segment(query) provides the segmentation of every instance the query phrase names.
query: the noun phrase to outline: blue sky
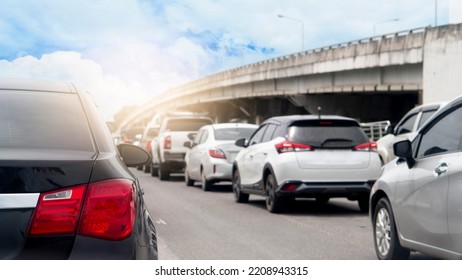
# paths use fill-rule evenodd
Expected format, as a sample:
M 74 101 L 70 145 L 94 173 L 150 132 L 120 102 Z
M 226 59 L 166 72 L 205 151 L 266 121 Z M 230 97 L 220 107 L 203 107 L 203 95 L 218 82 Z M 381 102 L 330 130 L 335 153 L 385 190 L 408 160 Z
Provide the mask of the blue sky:
M 139 104 L 151 100 L 168 89 L 210 74 L 254 62 L 300 51 L 302 47 L 302 38 L 306 50 L 373 36 L 374 32 L 378 35 L 427 26 L 435 25 L 435 4 L 437 4 L 437 24 L 442 25 L 454 21 L 454 12 L 457 0 L 298 0 L 177 0 L 68 0 L 64 1 L 48 0 L 3 0 L 0 12 L 0 77 L 25 77 L 73 81 L 90 91 L 108 119 L 124 105 Z

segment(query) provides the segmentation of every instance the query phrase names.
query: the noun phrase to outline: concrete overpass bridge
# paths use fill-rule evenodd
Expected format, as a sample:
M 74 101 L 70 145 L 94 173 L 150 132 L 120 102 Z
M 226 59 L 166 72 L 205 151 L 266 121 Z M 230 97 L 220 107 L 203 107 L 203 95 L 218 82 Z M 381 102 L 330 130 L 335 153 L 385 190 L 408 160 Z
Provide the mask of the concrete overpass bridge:
M 259 123 L 269 117 L 276 115 L 317 113 L 317 108 L 321 106 L 323 114 L 338 114 L 355 118 L 363 122 L 377 121 L 386 119 L 395 122 L 411 108 L 420 103 L 448 100 L 462 93 L 462 45 L 462 24 L 433 27 L 428 27 L 374 37 L 278 57 L 217 73 L 172 89 L 162 94 L 126 118 L 119 129 L 146 125 L 155 113 L 165 111 L 187 111 L 208 112 L 218 122 L 240 119 L 253 123 Z

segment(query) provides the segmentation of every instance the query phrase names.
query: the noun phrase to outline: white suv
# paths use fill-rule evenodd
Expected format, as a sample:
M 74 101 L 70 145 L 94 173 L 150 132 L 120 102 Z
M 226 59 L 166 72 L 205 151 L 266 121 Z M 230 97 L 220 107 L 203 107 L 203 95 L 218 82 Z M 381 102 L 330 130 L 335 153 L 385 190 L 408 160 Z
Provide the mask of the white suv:
M 296 197 L 303 197 L 314 198 L 321 203 L 325 203 L 332 197 L 345 197 L 351 200 L 357 200 L 361 211 L 368 211 L 368 200 L 371 187 L 380 174 L 381 164 L 375 142 L 371 142 L 354 119 L 335 116 L 295 116 L 274 117 L 264 122 L 252 136 L 247 144 L 243 138 L 236 141 L 236 145 L 244 147 L 236 157 L 233 168 L 233 190 L 236 202 L 248 202 L 249 194 L 265 196 L 267 209 L 272 213 L 282 211 L 285 203 Z

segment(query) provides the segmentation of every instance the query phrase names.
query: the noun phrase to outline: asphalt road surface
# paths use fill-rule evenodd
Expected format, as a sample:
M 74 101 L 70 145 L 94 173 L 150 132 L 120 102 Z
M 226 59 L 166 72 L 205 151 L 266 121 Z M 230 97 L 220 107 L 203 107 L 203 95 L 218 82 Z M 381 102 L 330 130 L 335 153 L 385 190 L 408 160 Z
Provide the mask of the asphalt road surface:
M 186 187 L 183 176 L 172 176 L 171 181 L 162 181 L 146 173 L 133 169 L 134 174 L 138 177 L 145 192 L 145 200 L 156 224 L 158 237 L 159 259 L 164 260 L 322 260 L 356 260 L 377 259 L 374 251 L 371 226 L 368 215 L 360 212 L 356 202 L 340 199 L 331 199 L 326 205 L 320 205 L 311 200 L 298 200 L 282 214 L 271 214 L 266 210 L 263 197 L 251 196 L 249 203 L 236 203 L 233 198 L 231 184 L 220 183 L 209 192 L 203 192 L 198 182 L 194 187 Z M 419 254 L 412 254 L 413 259 L 428 258 Z

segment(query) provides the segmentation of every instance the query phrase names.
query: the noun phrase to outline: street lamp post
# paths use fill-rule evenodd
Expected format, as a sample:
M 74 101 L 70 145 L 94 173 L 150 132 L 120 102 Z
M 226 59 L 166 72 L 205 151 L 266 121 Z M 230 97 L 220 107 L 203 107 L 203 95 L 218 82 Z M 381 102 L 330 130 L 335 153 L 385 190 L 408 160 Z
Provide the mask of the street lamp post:
M 296 18 L 289 17 L 279 14 L 278 16 L 279 18 L 283 18 L 299 22 L 301 23 L 301 51 L 304 51 L 304 24 L 303 20 Z
M 373 34 L 375 37 L 376 33 L 376 26 L 379 24 L 390 22 L 400 21 L 399 20 L 398 18 L 393 18 L 395 19 L 391 19 L 375 22 L 373 26 Z
M 435 27 L 437 27 L 437 12 L 438 2 L 439 1 L 435 0 Z

